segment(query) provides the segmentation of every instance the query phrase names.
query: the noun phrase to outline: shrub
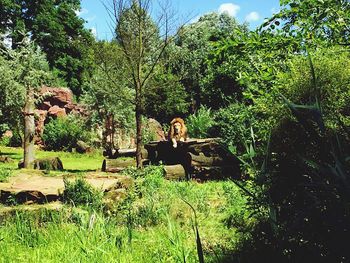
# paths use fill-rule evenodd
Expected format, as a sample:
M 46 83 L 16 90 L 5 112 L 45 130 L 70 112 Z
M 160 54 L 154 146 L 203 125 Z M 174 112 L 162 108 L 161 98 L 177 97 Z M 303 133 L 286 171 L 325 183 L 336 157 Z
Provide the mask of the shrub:
M 199 138 L 205 138 L 209 136 L 210 129 L 211 129 L 214 124 L 214 119 L 212 113 L 210 109 L 203 106 L 199 108 L 199 110 L 194 114 L 189 116 L 186 120 L 186 125 L 188 129 L 188 132 L 190 137 Z
M 83 178 L 79 178 L 72 182 L 68 181 L 65 177 L 64 181 L 65 189 L 63 195 L 63 199 L 65 203 L 84 206 L 95 209 L 99 209 L 102 208 L 103 200 L 103 192 L 93 188 L 93 187 L 86 182 Z
M 88 138 L 88 132 L 83 129 L 84 126 L 82 121 L 73 115 L 69 115 L 67 118 L 63 118 L 51 119 L 44 129 L 43 138 L 45 145 L 46 150 L 70 150 L 76 146 L 78 140 L 86 141 Z
M 12 173 L 13 172 L 9 169 L 5 168 L 1 168 L 0 171 L 0 182 L 5 182 L 9 179 L 7 178 L 10 177 Z

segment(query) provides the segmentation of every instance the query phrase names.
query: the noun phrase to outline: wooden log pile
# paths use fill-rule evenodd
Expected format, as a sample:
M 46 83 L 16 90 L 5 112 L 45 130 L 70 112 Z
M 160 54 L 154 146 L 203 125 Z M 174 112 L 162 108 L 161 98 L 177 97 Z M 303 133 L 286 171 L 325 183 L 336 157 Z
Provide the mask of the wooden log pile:
M 136 149 L 119 149 L 113 157 L 114 158 L 110 158 L 104 159 L 102 165 L 101 169 L 104 173 L 105 172 L 117 173 L 130 166 L 136 166 Z M 147 165 L 150 163 L 148 159 L 148 152 L 144 149 L 142 149 L 142 161 L 143 165 Z
M 145 145 L 145 149 L 147 150 L 147 156 L 150 163 L 156 165 L 161 163 L 164 164 L 166 177 L 170 179 L 189 178 L 197 179 L 202 181 L 209 180 L 215 180 L 229 178 L 240 178 L 240 167 L 239 160 L 216 138 L 211 138 L 209 139 L 192 139 L 185 142 L 179 142 L 177 148 L 173 148 L 172 144 L 168 141 L 156 141 Z M 178 165 L 182 165 L 183 169 L 180 169 Z

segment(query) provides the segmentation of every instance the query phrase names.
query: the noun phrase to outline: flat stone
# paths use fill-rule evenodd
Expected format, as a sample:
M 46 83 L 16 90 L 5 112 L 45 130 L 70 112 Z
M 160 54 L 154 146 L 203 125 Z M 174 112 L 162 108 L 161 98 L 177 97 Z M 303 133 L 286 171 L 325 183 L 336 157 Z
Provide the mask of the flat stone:
M 60 199 L 60 195 L 64 192 L 64 183 L 63 178 L 59 176 L 55 177 L 50 177 L 34 174 L 35 175 L 25 174 L 12 177 L 9 178 L 9 182 L 5 183 L 0 183 L 0 201 L 3 203 L 8 203 L 9 198 L 12 199 L 15 197 L 16 202 L 22 204 L 46 203 L 56 201 Z M 95 188 L 102 191 L 106 191 L 115 185 L 119 183 L 124 176 L 101 176 L 91 175 L 84 179 Z M 74 181 L 76 177 L 69 177 L 68 181 Z

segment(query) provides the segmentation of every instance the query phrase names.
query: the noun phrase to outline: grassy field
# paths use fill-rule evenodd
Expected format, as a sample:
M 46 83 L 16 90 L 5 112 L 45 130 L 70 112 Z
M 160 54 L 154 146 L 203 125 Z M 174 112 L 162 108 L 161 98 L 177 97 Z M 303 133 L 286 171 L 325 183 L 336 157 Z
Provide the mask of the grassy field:
M 122 201 L 102 205 L 98 207 L 77 204 L 73 205 L 66 204 L 56 210 L 43 209 L 32 211 L 18 211 L 0 216 L 0 262 L 198 262 L 195 226 L 195 212 L 202 246 L 204 254 L 205 262 L 233 262 L 233 255 L 240 246 L 240 242 L 246 238 L 246 234 L 237 231 L 237 227 L 248 227 L 254 224 L 249 217 L 249 213 L 246 209 L 246 201 L 235 184 L 229 181 L 201 183 L 193 182 L 173 182 L 165 180 L 160 167 L 150 167 L 140 171 L 130 168 L 124 173 L 134 178 L 134 183 L 133 187 L 128 188 Z M 64 153 L 43 152 L 39 151 L 36 157 L 57 156 L 61 158 L 66 169 L 71 173 L 83 174 L 87 171 L 99 169 L 103 158 L 98 155 L 84 155 Z M 1 147 L 1 151 L 17 161 L 21 158 L 21 150 Z M 14 164 L 0 165 L 0 169 L 12 169 L 13 174 L 21 173 Z

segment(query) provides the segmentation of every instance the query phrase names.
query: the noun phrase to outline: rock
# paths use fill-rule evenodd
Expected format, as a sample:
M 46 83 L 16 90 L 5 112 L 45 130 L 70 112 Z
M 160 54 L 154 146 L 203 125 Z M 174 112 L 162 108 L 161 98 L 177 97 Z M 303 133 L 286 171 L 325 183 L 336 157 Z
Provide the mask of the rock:
M 50 102 L 49 101 L 46 101 L 42 102 L 42 103 L 38 105 L 38 110 L 48 111 L 52 106 Z
M 78 141 L 77 142 L 76 151 L 79 153 L 86 153 L 91 152 L 91 147 L 86 143 L 80 140 Z
M 12 163 L 14 160 L 6 156 L 0 156 L 0 163 Z
M 127 190 L 132 187 L 133 187 L 134 183 L 134 181 L 131 177 L 125 176 L 118 178 L 117 182 L 116 182 L 105 190 L 104 199 L 105 209 L 110 212 L 114 211 L 117 208 L 118 204 L 119 203 L 124 200 L 127 196 Z
M 152 136 L 154 136 L 153 140 L 158 141 L 164 141 L 166 140 L 164 131 L 163 130 L 162 125 L 156 120 L 152 118 L 149 118 L 144 128 L 145 129 L 147 129 L 147 132 L 151 133 Z
M 53 117 L 55 118 L 60 117 L 65 117 L 67 115 L 65 109 L 63 108 L 58 107 L 60 106 L 54 105 L 56 106 L 52 106 L 48 111 L 48 114 Z
M 10 130 L 6 130 L 5 133 L 2 134 L 2 138 L 12 138 L 13 136 L 13 132 Z
M 71 90 L 67 88 L 60 88 L 43 86 L 40 93 L 43 95 L 45 94 L 49 94 L 52 96 L 49 96 L 44 100 L 50 102 L 51 105 L 56 105 L 62 108 L 66 105 L 69 104 L 71 104 L 73 100 L 73 94 Z
M 122 189 L 128 189 L 133 186 L 133 184 L 134 180 L 130 177 L 128 176 L 124 176 L 119 178 L 118 178 L 116 182 L 112 185 L 108 187 L 105 191 L 105 193 L 108 192 L 118 189 L 124 188 Z
M 58 170 L 62 171 L 63 170 L 63 166 L 62 161 L 57 157 L 53 157 L 55 158 L 35 159 L 33 165 L 34 163 L 34 169 L 41 170 Z M 18 167 L 19 169 L 24 168 L 24 163 L 22 159 L 18 164 Z
M 87 114 L 86 109 L 80 105 L 74 104 L 68 104 L 64 106 L 65 109 L 67 114 L 73 113 L 74 114 L 78 114 L 86 116 Z

